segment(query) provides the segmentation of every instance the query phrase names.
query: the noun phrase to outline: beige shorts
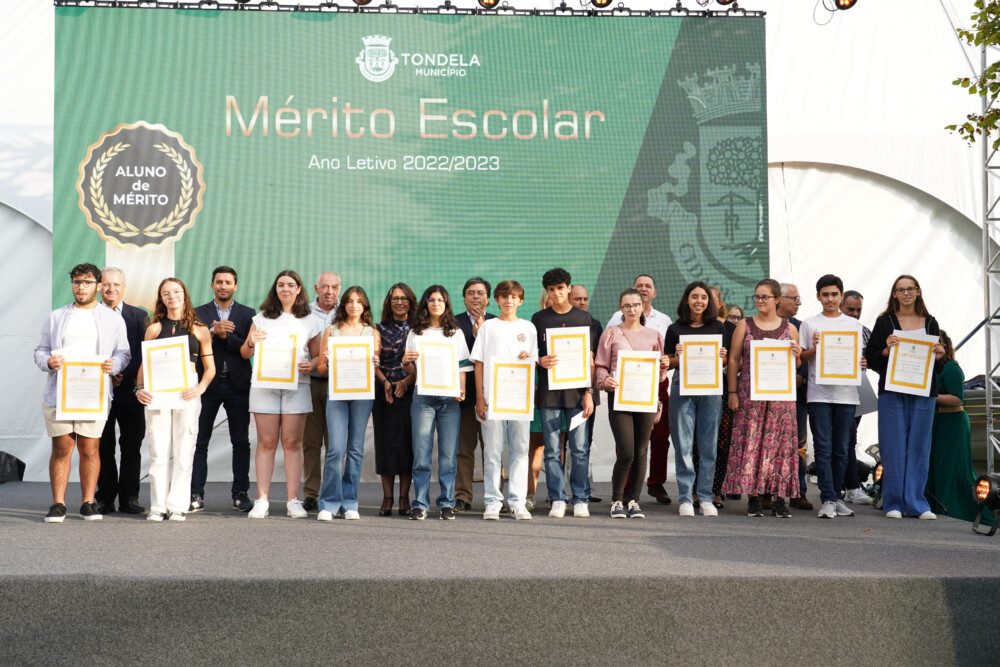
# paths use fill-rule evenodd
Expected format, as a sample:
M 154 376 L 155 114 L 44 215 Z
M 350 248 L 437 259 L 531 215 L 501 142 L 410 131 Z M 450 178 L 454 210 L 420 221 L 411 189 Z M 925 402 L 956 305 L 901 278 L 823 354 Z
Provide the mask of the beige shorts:
M 102 435 L 106 423 L 106 419 L 95 421 L 56 421 L 56 407 L 47 405 L 43 400 L 42 405 L 42 412 L 47 434 L 51 438 L 58 437 L 74 433 L 82 437 L 99 439 Z
M 269 414 L 303 414 L 313 412 L 312 396 L 309 383 L 299 383 L 295 390 L 251 388 L 249 396 L 249 409 L 250 413 Z

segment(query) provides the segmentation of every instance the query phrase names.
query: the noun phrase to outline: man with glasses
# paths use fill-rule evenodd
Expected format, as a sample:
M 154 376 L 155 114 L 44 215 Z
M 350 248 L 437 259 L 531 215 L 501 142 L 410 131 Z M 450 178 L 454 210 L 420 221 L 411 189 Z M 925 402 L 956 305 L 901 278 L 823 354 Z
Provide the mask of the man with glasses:
M 807 488 L 805 454 L 806 448 L 808 419 L 806 390 L 807 392 L 808 365 L 804 360 L 797 372 L 797 398 L 796 402 L 798 439 L 800 460 L 799 475 L 800 497 L 790 499 L 789 506 L 804 510 L 813 510 L 813 505 L 806 497 Z M 790 283 L 781 283 L 782 294 L 777 303 L 776 311 L 779 316 L 789 320 L 797 329 L 801 330 L 801 321 L 795 317 L 801 304 L 801 299 L 797 285 Z M 764 508 L 768 510 L 769 499 L 765 498 L 763 502 Z
M 34 352 L 34 360 L 39 369 L 48 374 L 43 396 L 42 409 L 47 433 L 52 440 L 52 452 L 49 465 L 53 502 L 44 519 L 46 523 L 61 523 L 66 515 L 65 497 L 74 447 L 79 451 L 79 473 L 82 496 L 81 517 L 89 522 L 103 518 L 95 502 L 95 491 L 100 468 L 99 443 L 107 419 L 93 421 L 77 420 L 56 420 L 57 390 L 57 372 L 72 354 L 104 356 L 102 370 L 113 377 L 124 370 L 131 358 L 125 323 L 120 315 L 107 308 L 98 308 L 98 289 L 102 276 L 100 268 L 90 263 L 76 265 L 70 273 L 74 302 L 51 312 L 42 327 L 39 340 Z M 113 382 L 108 377 L 105 386 L 105 400 L 111 402 Z
M 119 314 L 124 320 L 131 358 L 126 368 L 112 378 L 113 398 L 108 417 L 99 445 L 100 469 L 95 496 L 98 510 L 102 515 L 114 511 L 116 497 L 119 511 L 131 514 L 141 514 L 147 510 L 138 503 L 140 478 L 141 456 L 140 451 L 146 428 L 144 407 L 135 396 L 137 373 L 142 360 L 141 350 L 148 319 L 143 309 L 124 303 L 125 278 L 121 269 L 106 266 L 102 271 L 102 282 L 99 288 L 103 305 Z M 119 431 L 120 467 L 116 459 L 116 424 Z
M 650 457 L 647 484 L 647 493 L 662 504 L 671 504 L 671 499 L 664 486 L 667 479 L 669 441 L 669 419 L 661 418 L 654 426 L 651 434 L 649 452 Z M 653 278 L 647 274 L 641 274 L 635 278 L 633 286 L 640 294 L 646 326 L 654 329 L 660 333 L 661 339 L 665 340 L 668 327 L 672 324 L 672 319 L 667 315 L 653 308 L 651 303 L 657 295 Z M 663 406 L 662 412 L 665 416 L 668 412 L 669 390 L 669 378 L 659 384 L 659 399 Z M 623 313 L 618 309 L 607 323 L 607 328 L 621 324 L 623 320 Z M 626 494 L 630 490 L 633 480 L 628 479 L 626 486 Z
M 308 414 L 303 437 L 303 446 L 304 496 L 303 507 L 307 512 L 318 510 L 318 499 L 324 465 L 323 451 L 328 447 L 328 434 L 326 418 L 326 410 L 328 398 L 328 377 L 318 375 L 314 373 L 309 376 L 313 410 Z M 340 276 L 334 272 L 322 272 L 317 279 L 314 288 L 317 298 L 311 305 L 311 312 L 316 330 L 320 332 L 319 337 L 331 325 L 337 309 L 341 287 Z

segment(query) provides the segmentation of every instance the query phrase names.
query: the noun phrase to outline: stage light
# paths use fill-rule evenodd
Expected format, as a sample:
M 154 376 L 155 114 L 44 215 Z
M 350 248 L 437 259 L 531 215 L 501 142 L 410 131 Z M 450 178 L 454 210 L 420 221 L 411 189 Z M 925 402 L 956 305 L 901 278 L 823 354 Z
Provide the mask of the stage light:
M 354 3 L 359 6 L 365 6 L 370 4 L 372 0 L 353 0 Z
M 1000 526 L 1000 521 L 995 521 L 988 533 L 981 533 L 978 529 L 981 517 L 986 509 L 990 510 L 996 520 L 997 511 L 1000 507 L 1000 475 L 992 474 L 978 476 L 973 489 L 974 498 L 980 507 L 973 523 L 973 531 L 981 534 L 994 535 Z
M 718 4 L 721 5 L 726 6 L 734 3 L 735 0 L 717 0 Z
M 499 0 L 478 0 L 478 4 L 483 8 L 489 10 L 495 9 L 499 3 Z
M 612 0 L 591 0 L 591 4 L 596 8 L 603 9 L 607 7 L 611 4 Z
M 835 5 L 837 9 L 842 10 L 846 10 L 852 8 L 856 4 L 857 0 L 835 0 Z

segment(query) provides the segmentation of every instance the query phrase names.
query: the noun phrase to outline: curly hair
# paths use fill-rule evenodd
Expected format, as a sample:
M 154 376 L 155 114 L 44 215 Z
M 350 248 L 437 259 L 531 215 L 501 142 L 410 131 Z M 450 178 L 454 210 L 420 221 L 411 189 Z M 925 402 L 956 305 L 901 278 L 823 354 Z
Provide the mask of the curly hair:
M 453 313 L 450 296 L 445 287 L 441 285 L 432 285 L 425 290 L 419 301 L 416 313 L 412 322 L 412 330 L 417 335 L 422 334 L 430 325 L 430 315 L 427 303 L 429 298 L 435 293 L 440 294 L 445 302 L 445 310 L 440 319 L 440 324 L 446 337 L 451 337 L 459 328 L 458 322 Z

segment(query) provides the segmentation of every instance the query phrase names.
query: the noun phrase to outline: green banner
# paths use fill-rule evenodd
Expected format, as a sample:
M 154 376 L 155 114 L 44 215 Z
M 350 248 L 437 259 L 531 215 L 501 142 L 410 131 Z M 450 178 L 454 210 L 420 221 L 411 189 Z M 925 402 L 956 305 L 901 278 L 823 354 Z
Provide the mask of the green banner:
M 53 303 L 71 300 L 66 271 L 80 261 L 123 266 L 129 285 L 127 300 L 149 306 L 159 280 L 173 274 L 189 284 L 195 302 L 208 301 L 211 268 L 224 263 L 240 271 L 238 300 L 258 305 L 279 270 L 295 268 L 310 289 L 319 271 L 337 270 L 344 286 L 360 284 L 377 307 L 390 284 L 404 280 L 419 294 L 428 284 L 445 284 L 461 309 L 459 292 L 468 276 L 518 280 L 527 288 L 525 315 L 534 310 L 544 270 L 561 265 L 592 292 L 592 312 L 603 320 L 615 309 L 619 292 L 640 272 L 655 276 L 660 295 L 655 305 L 672 315 L 684 284 L 697 278 L 721 285 L 728 299 L 743 303 L 768 267 L 763 19 L 525 17 L 57 8 Z

